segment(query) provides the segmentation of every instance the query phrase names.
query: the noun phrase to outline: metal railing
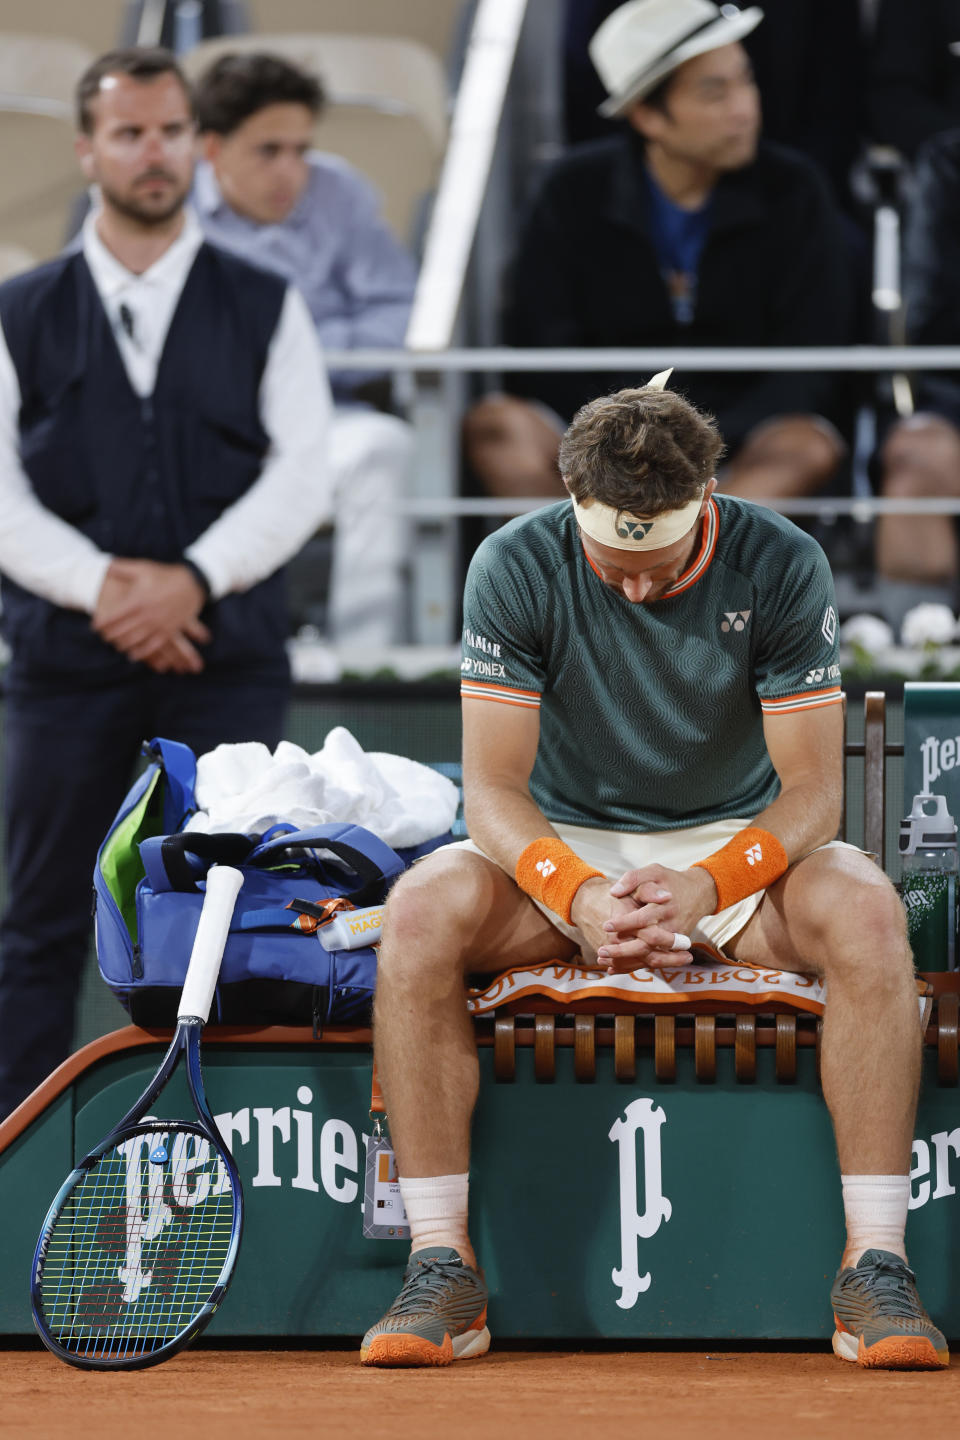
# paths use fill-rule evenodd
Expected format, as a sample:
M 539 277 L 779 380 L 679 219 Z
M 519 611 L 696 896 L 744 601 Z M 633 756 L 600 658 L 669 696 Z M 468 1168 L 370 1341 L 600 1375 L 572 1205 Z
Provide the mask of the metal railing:
M 471 372 L 578 371 L 586 372 L 636 370 L 640 384 L 647 374 L 675 366 L 679 383 L 684 372 L 739 372 L 760 370 L 778 372 L 863 372 L 886 373 L 901 370 L 960 370 L 960 346 L 859 346 L 843 347 L 727 347 L 535 348 L 491 347 L 427 349 L 328 351 L 325 356 L 328 366 L 400 373 L 467 373 Z
M 449 381 L 475 373 L 491 376 L 529 371 L 635 372 L 639 383 L 655 372 L 673 366 L 681 387 L 684 373 L 765 371 L 769 372 L 886 373 L 960 370 L 960 345 L 953 347 L 870 346 L 782 348 L 655 348 L 527 349 L 496 347 L 411 351 L 370 350 L 326 353 L 328 365 L 392 373 L 406 392 L 418 442 L 412 492 L 395 507 L 410 518 L 412 530 L 411 561 L 412 640 L 420 644 L 446 644 L 451 640 L 459 601 L 455 521 L 467 517 L 507 517 L 528 512 L 551 501 L 535 497 L 489 499 L 459 496 L 459 429 L 464 402 L 462 385 L 453 387 Z M 764 503 L 786 515 L 834 517 L 848 514 L 863 524 L 878 515 L 960 514 L 960 499 L 892 499 L 855 495 L 793 498 Z

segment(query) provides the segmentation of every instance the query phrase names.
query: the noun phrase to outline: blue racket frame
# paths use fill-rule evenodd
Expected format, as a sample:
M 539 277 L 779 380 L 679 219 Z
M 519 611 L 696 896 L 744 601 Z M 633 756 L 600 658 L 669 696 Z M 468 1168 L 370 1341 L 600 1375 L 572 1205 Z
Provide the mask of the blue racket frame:
M 204 1022 L 195 1016 L 180 1019 L 174 1037 L 153 1079 L 117 1125 L 81 1159 L 65 1180 L 48 1211 L 34 1253 L 31 1277 L 31 1302 L 34 1325 L 44 1345 L 59 1358 L 72 1365 L 84 1369 L 138 1369 L 155 1365 L 181 1350 L 202 1332 L 218 1309 L 232 1277 L 242 1234 L 244 1201 L 240 1178 L 234 1160 L 218 1129 L 204 1093 L 200 1052 L 200 1037 Z M 151 1351 L 126 1355 L 108 1355 L 94 1351 L 84 1354 L 61 1344 L 48 1326 L 43 1313 L 42 1286 L 46 1256 L 57 1220 L 75 1188 L 106 1151 L 127 1139 L 147 1131 L 153 1133 L 166 1123 L 170 1127 L 202 1135 L 215 1147 L 228 1175 L 234 1200 L 231 1232 L 221 1273 L 205 1303 L 177 1335 Z M 140 1122 L 175 1071 L 182 1052 L 185 1058 L 187 1084 L 200 1124 L 181 1120 Z

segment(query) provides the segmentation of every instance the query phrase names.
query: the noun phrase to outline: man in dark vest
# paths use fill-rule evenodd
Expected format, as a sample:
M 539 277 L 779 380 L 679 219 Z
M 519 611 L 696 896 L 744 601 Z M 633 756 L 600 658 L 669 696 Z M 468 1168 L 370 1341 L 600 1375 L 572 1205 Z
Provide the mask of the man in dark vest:
M 0 558 L 4 632 L 12 654 L 5 681 L 7 906 L 0 929 L 0 1116 L 10 1111 L 70 1051 L 77 991 L 89 936 L 91 877 L 97 848 L 120 802 L 144 737 L 163 734 L 203 751 L 223 742 L 280 740 L 289 681 L 282 568 L 313 530 L 328 501 L 324 454 L 330 395 L 311 319 L 301 296 L 284 281 L 208 244 L 184 202 L 192 181 L 195 132 L 190 93 L 170 53 L 136 48 L 105 55 L 78 82 L 78 157 L 100 197 L 72 251 L 0 287 Z

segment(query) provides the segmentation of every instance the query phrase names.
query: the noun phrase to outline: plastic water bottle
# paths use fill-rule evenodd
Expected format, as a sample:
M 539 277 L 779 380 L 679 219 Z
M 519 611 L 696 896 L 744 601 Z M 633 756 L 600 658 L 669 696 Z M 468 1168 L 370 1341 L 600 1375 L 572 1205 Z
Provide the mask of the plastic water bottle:
M 380 940 L 382 928 L 383 906 L 374 906 L 354 910 L 340 911 L 330 923 L 319 928 L 317 934 L 322 946 L 329 951 L 340 949 L 355 949 L 373 945 Z
M 902 862 L 901 898 L 906 910 L 909 938 L 917 968 L 921 971 L 956 970 L 957 881 L 958 867 L 957 827 L 943 795 L 921 794 L 915 797 L 910 814 L 901 821 L 899 846 Z

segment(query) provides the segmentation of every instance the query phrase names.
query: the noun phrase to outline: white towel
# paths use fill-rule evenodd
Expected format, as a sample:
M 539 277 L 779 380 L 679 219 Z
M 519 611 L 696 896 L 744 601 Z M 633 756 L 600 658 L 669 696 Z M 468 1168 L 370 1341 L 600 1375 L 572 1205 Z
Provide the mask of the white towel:
M 414 846 L 449 830 L 456 815 L 459 792 L 452 782 L 429 767 L 400 756 L 365 752 L 348 730 L 338 726 L 329 732 L 321 751 L 310 754 L 291 742 L 282 741 L 271 756 L 267 747 L 256 742 L 220 746 L 198 758 L 196 793 L 198 811 L 187 824 L 188 831 L 261 833 L 279 821 L 291 822 L 301 828 L 332 822 L 349 822 L 361 825 L 394 847 Z

